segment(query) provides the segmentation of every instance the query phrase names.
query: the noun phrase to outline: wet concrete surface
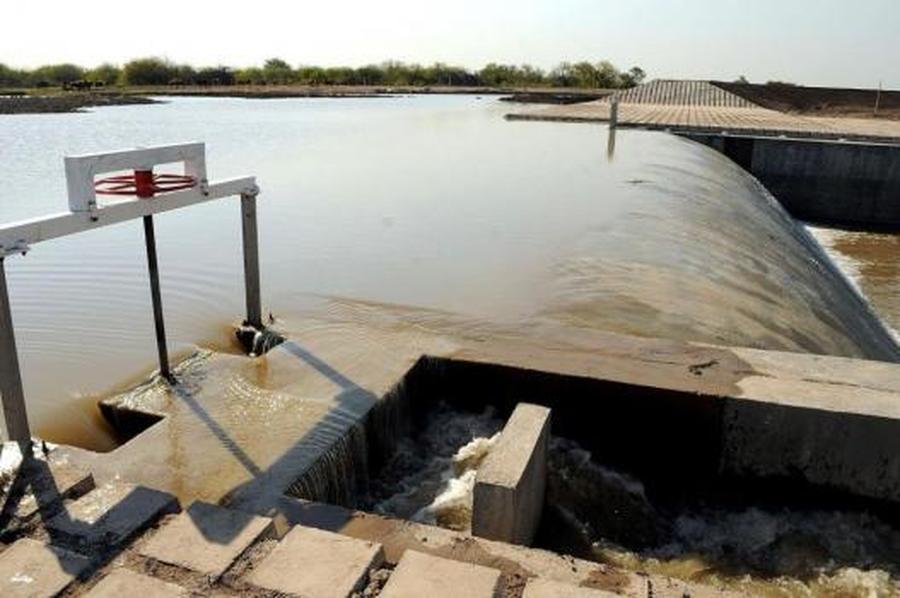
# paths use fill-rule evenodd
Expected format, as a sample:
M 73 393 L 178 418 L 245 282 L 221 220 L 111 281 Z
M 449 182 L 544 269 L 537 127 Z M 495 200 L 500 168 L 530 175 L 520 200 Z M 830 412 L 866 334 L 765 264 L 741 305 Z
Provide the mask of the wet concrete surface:
M 489 338 L 474 323 L 467 333 L 442 331 L 440 323 L 412 327 L 389 317 L 371 318 L 364 326 L 347 317 L 354 307 L 343 303 L 329 314 L 333 317 L 279 323 L 288 341 L 261 358 L 206 352 L 185 362 L 176 370 L 180 383 L 173 389 L 157 381 L 107 401 L 109 405 L 161 415 L 160 421 L 113 452 L 100 454 L 66 447 L 72 462 L 89 468 L 99 480 L 118 478 L 171 492 L 187 503 L 197 500 L 238 505 L 256 512 L 266 512 L 298 477 L 338 443 L 404 380 L 405 376 L 424 355 L 461 364 L 501 365 L 527 372 L 545 372 L 550 385 L 555 375 L 632 386 L 649 398 L 656 391 L 686 397 L 678 400 L 697 413 L 697 421 L 683 421 L 684 426 L 710 425 L 711 442 L 723 420 L 724 396 L 734 404 L 854 416 L 861 421 L 884 421 L 889 430 L 900 421 L 900 366 L 881 362 L 711 346 L 677 341 L 649 339 L 565 328 L 542 329 L 539 336 L 495 329 Z M 887 473 L 866 492 L 897 501 L 892 489 L 896 476 Z M 707 468 L 717 467 L 718 452 L 698 442 L 697 453 L 706 452 Z M 844 445 L 817 449 L 840 455 Z M 875 450 L 875 438 L 860 451 Z

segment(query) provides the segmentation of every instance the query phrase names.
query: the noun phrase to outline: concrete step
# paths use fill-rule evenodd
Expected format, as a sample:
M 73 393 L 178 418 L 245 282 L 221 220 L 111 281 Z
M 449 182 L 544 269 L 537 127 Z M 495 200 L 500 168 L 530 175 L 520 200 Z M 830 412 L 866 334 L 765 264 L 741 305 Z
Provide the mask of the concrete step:
M 140 554 L 158 561 L 179 566 L 218 579 L 252 543 L 261 537 L 274 533 L 272 519 L 252 515 L 202 502 L 195 502 L 186 510 L 167 523 L 154 535 L 137 549 Z
M 46 524 L 51 536 L 59 534 L 79 546 L 95 549 L 122 544 L 153 523 L 164 514 L 179 511 L 178 501 L 173 495 L 142 486 L 113 482 L 99 487 L 64 507 L 62 511 Z
M 91 598 L 180 598 L 189 596 L 189 592 L 180 586 L 133 572 L 123 568 L 112 571 L 84 595 Z
M 38 598 L 55 596 L 66 588 L 80 574 L 89 566 L 90 560 L 85 556 L 23 537 L 0 554 L 0 595 L 5 598 L 26 597 Z
M 8 485 L 0 489 L 0 504 L 5 515 L 2 527 L 6 531 L 19 528 L 28 523 L 40 512 L 42 518 L 49 518 L 59 512 L 65 500 L 77 499 L 92 490 L 95 486 L 93 477 L 90 472 L 63 459 L 50 458 L 33 460 L 25 469 L 19 469 L 19 477 Z
M 407 549 L 403 556 L 380 594 L 381 598 L 453 598 L 462 596 L 466 598 L 493 598 L 499 595 L 501 588 L 501 571 L 491 568 L 442 558 Z
M 285 536 L 268 556 L 261 561 L 246 579 L 251 585 L 268 590 L 308 598 L 346 598 L 366 584 L 369 572 L 383 563 L 384 553 L 381 544 L 352 538 L 335 533 L 296 525 Z

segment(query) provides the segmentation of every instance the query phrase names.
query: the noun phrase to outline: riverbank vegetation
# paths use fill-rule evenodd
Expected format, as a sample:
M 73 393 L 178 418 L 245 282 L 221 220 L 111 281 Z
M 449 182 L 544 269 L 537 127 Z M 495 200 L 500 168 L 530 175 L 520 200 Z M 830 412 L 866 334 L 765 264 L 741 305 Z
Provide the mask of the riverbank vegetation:
M 116 86 L 176 86 L 285 85 L 372 86 L 546 87 L 614 89 L 635 86 L 645 79 L 645 72 L 637 66 L 622 72 L 608 61 L 563 63 L 548 71 L 528 65 L 510 65 L 491 63 L 478 70 L 437 63 L 429 66 L 392 61 L 359 67 L 292 66 L 280 58 L 268 59 L 262 66 L 237 69 L 226 66 L 196 68 L 186 64 L 177 64 L 162 58 L 149 57 L 133 60 L 123 65 L 104 64 L 94 68 L 85 68 L 69 63 L 46 65 L 30 70 L 13 68 L 0 63 L 0 88 L 15 88 L 24 89 L 62 87 L 68 89 L 87 89 Z

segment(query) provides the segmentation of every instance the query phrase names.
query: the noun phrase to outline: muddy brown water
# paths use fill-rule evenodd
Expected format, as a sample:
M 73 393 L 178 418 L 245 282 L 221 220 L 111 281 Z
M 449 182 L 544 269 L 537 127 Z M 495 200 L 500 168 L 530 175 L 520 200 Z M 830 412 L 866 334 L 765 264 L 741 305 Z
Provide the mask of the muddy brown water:
M 842 230 L 810 226 L 810 231 L 862 292 L 891 329 L 895 337 L 900 339 L 900 278 L 900 233 L 877 233 Z
M 266 309 L 290 318 L 327 297 L 432 310 L 463 321 L 534 330 L 546 324 L 754 347 L 886 359 L 900 355 L 885 330 L 815 242 L 746 175 L 713 150 L 662 133 L 620 131 L 615 156 L 608 158 L 604 127 L 503 121 L 506 105 L 465 95 L 354 99 L 270 99 L 171 98 L 157 105 L 106 107 L 80 114 L 4 116 L 0 121 L 0 221 L 7 222 L 65 209 L 63 155 L 189 140 L 206 141 L 211 178 L 255 173 L 263 190 L 260 201 L 261 256 Z M 53 440 L 105 450 L 113 445 L 94 408 L 97 398 L 147 377 L 155 362 L 154 342 L 140 223 L 132 222 L 37 246 L 28 256 L 9 258 L 7 269 L 29 410 L 36 431 Z M 226 200 L 157 218 L 157 231 L 170 352 L 183 356 L 200 345 L 232 351 L 230 329 L 243 310 L 238 205 Z

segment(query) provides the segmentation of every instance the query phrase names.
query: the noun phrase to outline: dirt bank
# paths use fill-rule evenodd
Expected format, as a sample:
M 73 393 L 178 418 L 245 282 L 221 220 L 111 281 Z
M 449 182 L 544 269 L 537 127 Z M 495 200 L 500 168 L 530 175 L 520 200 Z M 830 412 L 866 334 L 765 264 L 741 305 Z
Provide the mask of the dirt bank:
M 444 94 L 499 95 L 509 96 L 519 101 L 559 103 L 559 99 L 569 99 L 569 101 L 586 101 L 603 97 L 609 94 L 610 90 L 596 89 L 518 88 L 510 87 L 436 86 L 368 86 L 348 85 L 344 86 L 320 85 L 235 85 L 231 86 L 163 86 L 126 88 L 125 93 L 135 93 L 146 96 L 166 96 L 170 95 L 189 96 L 265 98 L 314 97 L 376 97 L 386 95 L 411 94 Z
M 0 115 L 5 114 L 65 113 L 74 112 L 81 112 L 88 108 L 98 106 L 144 104 L 156 103 L 158 101 L 138 95 L 115 93 L 60 93 L 49 95 L 0 95 Z
M 808 87 L 782 84 L 766 85 L 719 82 L 714 82 L 717 86 L 742 97 L 763 107 L 785 112 L 816 116 L 876 118 L 900 120 L 900 91 L 885 90 L 881 92 L 877 115 L 874 110 L 878 93 L 877 89 L 867 89 Z
M 298 85 L 235 85 L 231 86 L 148 86 L 117 88 L 108 90 L 99 89 L 88 92 L 69 92 L 57 90 L 0 91 L 0 114 L 47 113 L 76 112 L 94 106 L 154 103 L 153 96 L 228 97 L 269 99 L 288 98 L 370 98 L 394 95 L 417 94 L 460 94 L 494 96 L 505 96 L 504 100 L 513 102 L 563 104 L 583 102 L 605 97 L 611 91 L 600 89 L 510 88 L 502 87 L 412 86 L 320 86 Z

